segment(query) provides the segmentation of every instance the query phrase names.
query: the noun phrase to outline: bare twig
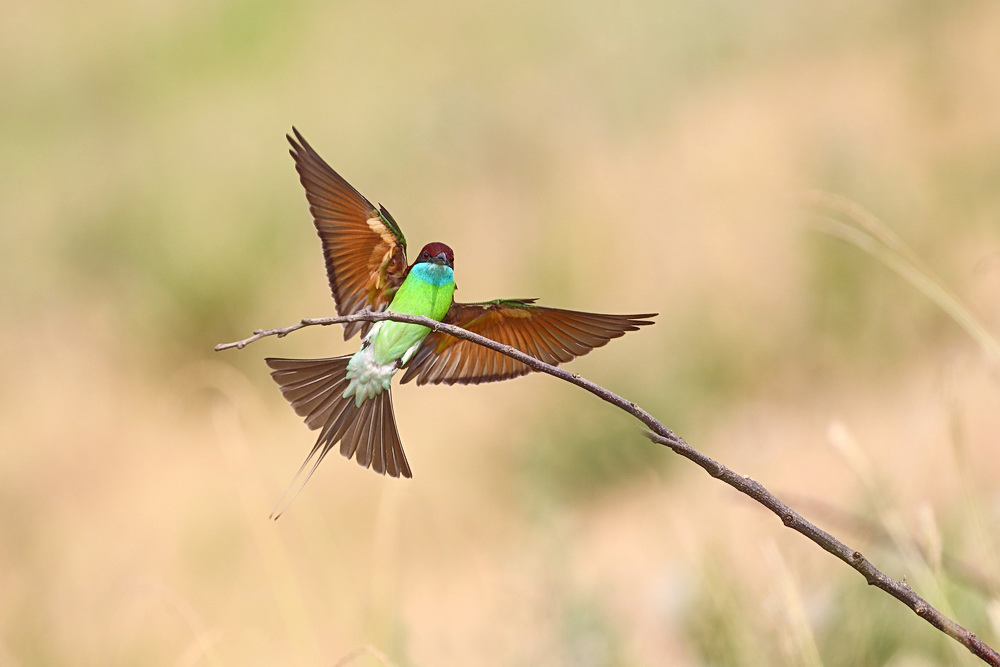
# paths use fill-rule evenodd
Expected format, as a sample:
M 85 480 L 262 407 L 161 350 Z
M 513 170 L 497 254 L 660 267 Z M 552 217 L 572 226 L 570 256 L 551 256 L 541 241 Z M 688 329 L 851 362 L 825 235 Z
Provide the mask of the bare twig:
M 957 641 L 989 665 L 1000 667 L 1000 654 L 970 631 L 942 613 L 917 594 L 905 581 L 897 581 L 884 574 L 859 551 L 853 549 L 805 519 L 755 480 L 739 474 L 695 449 L 640 406 L 580 376 L 543 362 L 510 346 L 504 345 L 459 327 L 442 323 L 423 317 L 385 312 L 362 311 L 348 316 L 306 319 L 288 327 L 266 330 L 256 330 L 252 336 L 240 341 L 216 345 L 216 351 L 234 348 L 238 349 L 267 336 L 283 337 L 292 332 L 308 326 L 324 326 L 360 321 L 374 322 L 387 320 L 420 325 L 489 348 L 523 363 L 534 370 L 554 376 L 584 389 L 635 417 L 649 429 L 646 434 L 651 440 L 668 447 L 677 454 L 694 462 L 711 475 L 760 503 L 779 517 L 784 525 L 803 535 L 859 572 L 867 582 L 894 597 L 936 628 Z
M 254 330 L 253 335 L 245 339 L 231 343 L 217 344 L 213 350 L 218 351 L 229 349 L 242 349 L 247 345 L 265 337 L 274 336 L 281 338 L 299 329 L 309 326 L 317 325 L 321 326 L 365 320 L 377 321 L 366 316 L 374 314 L 369 311 L 363 311 L 354 315 L 345 317 L 325 318 L 305 318 L 298 323 L 287 327 L 267 330 Z M 389 319 L 384 316 L 378 319 Z M 358 317 L 364 315 L 367 317 Z
M 911 548 L 929 565 L 938 560 L 941 568 L 959 583 L 965 585 L 970 591 L 986 597 L 1000 597 L 1000 581 L 968 562 L 952 554 L 943 551 L 936 553 L 922 540 L 911 539 L 904 546 Z M 821 500 L 804 496 L 795 498 L 797 506 L 809 508 L 810 513 L 814 512 L 829 522 L 854 534 L 888 547 L 898 540 L 881 524 Z

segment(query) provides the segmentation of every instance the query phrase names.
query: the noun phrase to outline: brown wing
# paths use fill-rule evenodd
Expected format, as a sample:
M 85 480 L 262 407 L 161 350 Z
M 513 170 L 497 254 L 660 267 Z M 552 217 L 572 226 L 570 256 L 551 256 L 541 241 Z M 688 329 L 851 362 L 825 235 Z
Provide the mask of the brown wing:
M 455 303 L 443 321 L 461 327 L 517 349 L 550 364 L 556 365 L 567 362 L 643 325 L 653 324 L 649 319 L 656 314 L 626 315 L 597 314 L 534 306 L 534 299 L 517 299 L 468 304 Z M 437 332 L 431 332 L 411 360 L 401 382 L 417 379 L 417 384 L 474 384 L 504 380 L 527 374 L 532 370 L 524 364 L 490 349 Z
M 338 174 L 318 155 L 297 130 L 293 128 L 294 138 L 288 137 L 293 158 L 308 200 L 318 234 L 322 242 L 328 277 L 338 314 L 347 315 L 364 309 L 383 310 L 402 281 L 406 270 L 405 239 L 391 215 L 382 207 L 376 208 Z M 345 341 L 361 330 L 364 334 L 372 323 L 357 322 L 345 325 Z

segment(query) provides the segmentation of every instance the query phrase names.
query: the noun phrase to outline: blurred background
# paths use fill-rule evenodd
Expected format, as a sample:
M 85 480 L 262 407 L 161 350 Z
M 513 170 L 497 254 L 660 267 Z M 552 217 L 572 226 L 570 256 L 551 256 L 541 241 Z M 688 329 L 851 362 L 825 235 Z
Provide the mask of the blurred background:
M 294 125 L 360 191 L 395 214 L 413 249 L 437 239 L 456 249 L 459 298 L 538 297 L 547 305 L 606 312 L 660 312 L 657 322 L 573 363 L 572 369 L 642 405 L 699 449 L 759 481 L 993 644 L 999 644 L 1000 392 L 995 358 L 929 296 L 943 285 L 996 340 L 1000 314 L 1000 5 L 986 0 L 859 3 L 742 2 L 464 3 L 172 0 L 75 2 L 12 0 L 0 13 L 0 230 L 4 367 L 0 393 L 0 664 L 7 665 L 868 665 L 978 664 L 971 655 L 757 506 L 641 435 L 638 423 L 578 389 L 543 375 L 481 387 L 402 387 L 395 390 L 396 413 L 415 479 L 386 480 L 332 454 L 280 522 L 267 517 L 314 440 L 268 378 L 263 356 L 320 357 L 353 352 L 338 331 L 316 328 L 219 354 L 213 345 L 333 311 L 320 250 L 283 135 Z M 901 278 L 889 260 L 838 238 L 869 212 L 922 259 L 923 289 Z

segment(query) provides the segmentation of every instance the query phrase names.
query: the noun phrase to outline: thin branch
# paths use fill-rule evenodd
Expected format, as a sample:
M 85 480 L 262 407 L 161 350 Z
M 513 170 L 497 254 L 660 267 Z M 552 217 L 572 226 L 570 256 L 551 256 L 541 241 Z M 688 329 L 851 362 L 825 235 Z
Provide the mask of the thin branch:
M 296 330 L 310 326 L 325 326 L 361 321 L 375 322 L 388 320 L 419 325 L 489 348 L 523 363 L 534 370 L 554 376 L 584 389 L 635 417 L 648 428 L 647 437 L 697 464 L 711 475 L 760 503 L 779 517 L 785 526 L 803 535 L 859 572 L 867 582 L 894 597 L 936 628 L 957 641 L 989 665 L 1000 667 L 1000 654 L 971 632 L 942 613 L 917 594 L 905 581 L 896 581 L 879 570 L 864 555 L 808 521 L 753 479 L 739 474 L 695 449 L 640 406 L 580 376 L 538 360 L 510 346 L 504 345 L 459 327 L 416 316 L 385 312 L 362 311 L 348 316 L 306 319 L 288 327 L 266 330 L 256 330 L 252 336 L 240 341 L 216 345 L 215 350 L 240 349 L 251 343 L 268 336 L 283 337 Z
M 959 583 L 964 585 L 972 592 L 984 597 L 1000 597 L 1000 581 L 968 562 L 946 551 L 940 550 L 936 552 L 924 541 L 910 538 L 904 546 L 915 550 L 928 565 L 936 567 L 935 562 Z M 800 507 L 805 506 L 831 523 L 881 545 L 890 546 L 898 540 L 881 524 L 818 499 L 803 496 L 796 498 L 796 502 Z
M 376 314 L 368 311 L 363 311 L 354 315 L 344 317 L 326 318 L 305 318 L 297 324 L 282 328 L 266 330 L 254 330 L 253 335 L 245 339 L 236 342 L 219 344 L 215 346 L 214 351 L 222 351 L 228 349 L 242 349 L 249 344 L 267 336 L 276 336 L 281 339 L 290 333 L 305 327 L 316 325 L 323 326 L 364 320 L 375 321 L 366 316 Z M 378 319 L 389 319 L 385 316 Z M 363 314 L 367 317 L 358 317 Z

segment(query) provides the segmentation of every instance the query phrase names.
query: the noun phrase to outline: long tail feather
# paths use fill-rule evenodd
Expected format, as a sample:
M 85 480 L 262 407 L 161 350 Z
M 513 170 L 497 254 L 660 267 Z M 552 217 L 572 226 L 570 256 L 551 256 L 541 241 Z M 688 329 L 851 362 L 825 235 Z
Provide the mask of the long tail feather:
M 321 431 L 316 442 L 272 513 L 270 518 L 277 519 L 296 498 L 330 450 L 339 442 L 341 454 L 348 458 L 354 458 L 360 466 L 394 477 L 412 477 L 398 434 L 389 389 L 357 406 L 353 396 L 344 399 L 343 394 L 349 383 L 346 377 L 349 356 L 309 360 L 269 358 L 265 360 L 286 399 L 311 429 Z

